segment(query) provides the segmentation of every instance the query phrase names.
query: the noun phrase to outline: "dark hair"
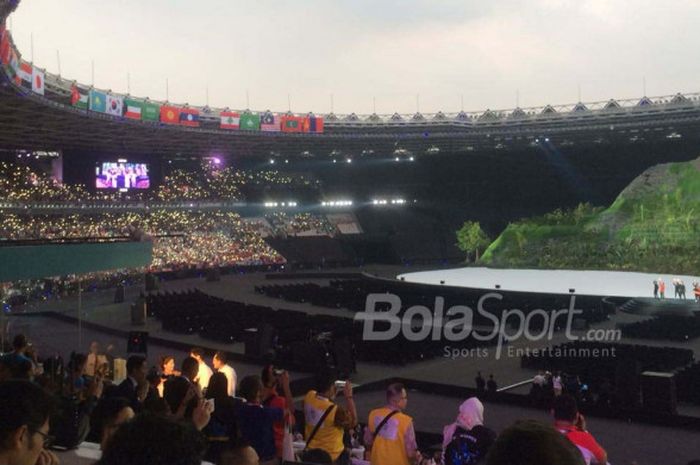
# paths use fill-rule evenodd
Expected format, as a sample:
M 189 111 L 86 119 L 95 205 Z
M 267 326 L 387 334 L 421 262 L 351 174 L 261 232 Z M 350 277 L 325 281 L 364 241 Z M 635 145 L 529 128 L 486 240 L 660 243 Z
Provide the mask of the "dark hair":
M 522 420 L 506 428 L 499 436 L 487 455 L 486 465 L 584 465 L 583 457 L 577 447 L 562 434 L 550 426 L 533 420 Z
M 328 391 L 334 384 L 336 377 L 329 373 L 323 373 L 318 376 L 316 380 L 316 392 L 321 393 Z
M 205 438 L 193 427 L 184 423 L 176 422 L 160 416 L 143 414 L 118 429 L 106 447 L 97 465 L 199 465 L 202 460 L 206 446 Z
M 97 404 L 90 417 L 91 436 L 99 442 L 101 440 L 104 429 L 111 424 L 112 424 L 122 410 L 131 406 L 130 402 L 126 398 L 120 397 L 103 397 Z
M 131 374 L 137 369 L 141 367 L 146 361 L 145 357 L 138 355 L 133 355 L 128 357 L 126 367 L 127 374 Z
M 181 367 L 182 374 L 192 380 L 197 377 L 198 372 L 199 368 L 199 362 L 195 358 L 191 357 L 186 357 L 183 361 Z
M 570 422 L 575 422 L 578 412 L 577 404 L 575 398 L 567 394 L 562 394 L 562 395 L 555 397 L 553 404 L 553 412 L 555 420 L 558 420 Z
M 160 367 L 158 367 L 162 370 L 164 370 L 164 366 L 166 365 L 168 361 L 172 360 L 174 361 L 175 360 L 173 356 L 168 355 L 161 357 Z
M 244 398 L 249 402 L 254 402 L 259 394 L 263 387 L 262 382 L 259 376 L 253 375 L 244 377 L 240 383 L 239 391 L 240 395 Z
M 393 383 L 386 387 L 386 399 L 389 403 L 394 397 L 401 395 L 402 391 L 406 388 L 405 387 L 402 383 Z
M 214 356 L 216 358 L 223 364 L 226 364 L 228 361 L 228 357 L 226 353 L 222 351 L 217 351 Z
M 182 377 L 174 377 L 167 380 L 164 385 L 163 398 L 173 414 L 178 410 L 192 384 L 186 379 Z M 196 402 L 196 398 L 192 400 Z
M 13 380 L 0 383 L 0 450 L 4 449 L 5 443 L 12 433 L 25 424 L 30 431 L 37 431 L 48 419 L 52 412 L 53 406 L 53 398 L 36 384 L 23 380 Z
M 72 353 L 70 359 L 68 368 L 71 373 L 75 372 L 87 362 L 87 356 L 82 353 Z
M 23 334 L 17 334 L 13 339 L 12 345 L 15 350 L 19 350 L 23 349 L 28 345 L 28 341 L 25 335 Z
M 205 353 L 204 354 L 204 349 L 203 349 L 199 347 L 195 347 L 190 350 L 190 354 L 192 354 L 198 357 L 203 358 Z
M 207 388 L 206 397 L 209 398 L 220 398 L 228 396 L 228 380 L 225 374 L 220 372 L 217 372 L 212 375 L 209 381 L 209 384 Z

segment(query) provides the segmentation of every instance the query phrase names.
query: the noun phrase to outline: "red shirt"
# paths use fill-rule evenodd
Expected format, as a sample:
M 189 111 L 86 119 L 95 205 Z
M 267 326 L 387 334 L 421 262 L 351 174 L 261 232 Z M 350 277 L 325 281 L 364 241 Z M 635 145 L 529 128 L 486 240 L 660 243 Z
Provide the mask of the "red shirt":
M 569 440 L 581 450 L 584 455 L 592 455 L 599 464 L 605 464 L 606 451 L 601 447 L 590 433 L 577 429 L 574 425 L 568 424 L 556 423 L 555 428 L 565 435 Z
M 273 431 L 277 456 L 278 457 L 282 457 L 284 436 L 285 432 L 285 422 L 284 419 L 281 421 L 277 421 L 273 423 Z M 279 408 L 286 412 L 286 399 L 280 395 L 273 389 L 269 396 L 264 400 L 264 404 L 266 407 Z

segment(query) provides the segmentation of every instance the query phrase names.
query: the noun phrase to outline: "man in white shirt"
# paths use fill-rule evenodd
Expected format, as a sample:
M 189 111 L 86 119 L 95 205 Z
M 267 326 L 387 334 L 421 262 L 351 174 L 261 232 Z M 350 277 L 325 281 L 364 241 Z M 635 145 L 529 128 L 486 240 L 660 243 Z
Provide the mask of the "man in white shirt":
M 213 373 L 212 369 L 207 365 L 203 358 L 204 354 L 204 350 L 201 348 L 192 348 L 190 352 L 191 357 L 197 360 L 199 366 L 197 378 L 191 381 L 198 383 L 199 387 L 204 391 L 208 387 L 209 381 Z
M 235 396 L 236 391 L 237 375 L 235 371 L 231 366 L 227 364 L 228 359 L 226 353 L 221 351 L 217 351 L 213 358 L 213 365 L 215 369 L 219 372 L 223 373 L 226 377 L 228 381 L 228 396 Z

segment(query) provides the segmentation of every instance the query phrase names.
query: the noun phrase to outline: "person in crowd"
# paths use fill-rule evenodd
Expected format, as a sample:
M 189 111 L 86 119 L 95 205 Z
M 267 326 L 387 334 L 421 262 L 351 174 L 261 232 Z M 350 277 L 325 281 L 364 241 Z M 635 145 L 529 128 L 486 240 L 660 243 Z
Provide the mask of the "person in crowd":
M 165 383 L 164 393 L 164 397 L 170 417 L 179 420 L 183 420 L 194 425 L 197 430 L 203 430 L 209 423 L 212 411 L 212 405 L 206 402 L 198 386 L 192 383 L 185 377 L 181 376 L 172 378 Z
M 683 280 L 679 280 L 679 298 L 680 298 L 684 300 L 686 299 L 686 286 Z
M 202 390 L 204 389 L 196 382 L 201 365 L 197 361 L 194 357 L 186 357 L 183 361 L 181 365 L 181 376 L 187 379 L 191 383 L 196 385 Z M 209 380 L 207 377 L 207 383 Z
M 206 448 L 206 443 L 202 434 L 190 425 L 160 416 L 143 414 L 126 423 L 119 428 L 108 442 L 97 465 L 200 465 Z
M 586 465 L 575 446 L 550 426 L 533 420 L 521 420 L 502 431 L 491 448 L 487 456 L 486 465 Z
M 273 423 L 284 420 L 284 410 L 277 408 L 263 407 L 262 402 L 263 386 L 260 376 L 247 376 L 240 383 L 240 394 L 246 402 L 239 405 L 237 413 L 239 427 L 242 439 L 250 443 L 257 453 L 260 459 L 260 463 L 272 465 L 278 463 L 275 445 Z
M 90 345 L 89 352 L 87 356 L 86 364 L 85 369 L 85 375 L 89 377 L 94 377 L 97 371 L 100 370 L 105 371 L 104 365 L 107 364 L 107 359 L 104 355 L 100 353 L 100 347 L 98 341 L 93 341 Z
M 698 282 L 694 282 L 693 285 L 693 292 L 695 299 L 696 302 L 700 302 L 700 283 Z
M 586 429 L 586 422 L 584 416 L 579 413 L 576 401 L 572 396 L 565 394 L 555 398 L 552 412 L 554 417 L 554 427 L 574 444 L 578 447 L 586 463 L 599 464 L 603 465 L 607 463 L 607 453 L 596 441 L 592 435 Z
M 443 429 L 443 465 L 471 465 L 483 462 L 489 450 L 496 438 L 496 433 L 490 429 L 484 426 L 484 406 L 478 398 L 472 396 L 460 405 L 458 414 L 454 422 Z
M 160 365 L 160 382 L 157 389 L 161 398 L 163 395 L 164 383 L 169 379 L 175 376 L 179 376 L 183 373 L 175 369 L 175 359 L 171 356 L 167 355 L 162 357 Z
M 680 294 L 680 288 L 679 279 L 675 278 L 673 278 L 671 282 L 674 289 L 674 298 L 679 298 Z
M 562 379 L 561 374 L 560 372 L 555 372 L 552 381 L 553 388 L 555 397 L 557 397 L 561 395 L 563 390 L 563 383 Z
M 109 440 L 120 426 L 134 418 L 135 414 L 128 400 L 121 397 L 105 397 L 100 399 L 92 413 L 90 421 L 91 432 L 90 433 L 90 438 L 95 441 L 99 442 L 101 449 L 105 449 Z
M 237 375 L 234 369 L 228 363 L 228 358 L 225 352 L 221 351 L 217 351 L 213 357 L 213 366 L 216 371 L 223 373 L 226 377 L 228 381 L 228 396 L 236 396 Z
M 480 370 L 475 378 L 475 383 L 477 391 L 481 393 L 485 392 L 486 388 L 486 381 L 483 377 Z
M 321 449 L 327 452 L 335 463 L 349 463 L 349 455 L 345 449 L 343 441 L 344 430 L 354 427 L 357 423 L 357 414 L 354 402 L 351 381 L 344 381 L 343 392 L 345 399 L 345 408 L 333 402 L 337 394 L 335 378 L 326 373 L 318 377 L 315 390 L 310 390 L 306 395 L 303 402 L 303 406 L 305 421 L 306 450 Z
M 659 293 L 660 299 L 665 299 L 665 290 L 666 286 L 665 283 L 662 278 L 659 278 L 658 282 L 659 288 Z
M 87 355 L 72 353 L 68 366 L 68 374 L 72 388 L 74 392 L 80 392 L 87 386 L 88 382 L 85 376 L 85 372 L 87 360 Z
M 497 382 L 495 381 L 494 376 L 493 374 L 490 374 L 487 383 L 487 391 L 492 394 L 496 393 L 498 388 Z
M 387 463 L 399 465 L 407 465 L 421 458 L 416 441 L 412 418 L 404 413 L 408 400 L 406 389 L 402 383 L 393 383 L 386 388 L 386 405 L 370 412 L 364 437 L 366 446 L 371 448 L 370 459 L 371 465 L 379 465 Z
M 49 394 L 33 383 L 23 380 L 13 380 L 0 383 L 0 463 L 11 465 L 55 465 L 59 463 L 58 458 L 48 450 L 51 444 L 51 438 L 49 434 L 49 419 L 53 405 L 52 399 Z
M 653 295 L 655 299 L 658 299 L 659 295 L 658 296 L 659 289 L 659 285 L 658 281 L 654 280 L 653 283 Z
M 287 371 L 278 372 L 271 363 L 263 367 L 261 379 L 263 384 L 262 405 L 266 407 L 282 409 L 285 413 L 285 420 L 274 422 L 273 427 L 275 446 L 278 458 L 283 458 L 283 444 L 287 425 L 293 425 L 294 421 L 294 405 L 289 384 L 289 375 Z M 278 388 L 281 388 L 284 396 L 279 394 Z
M 209 380 L 213 373 L 212 369 L 208 366 L 204 360 L 204 349 L 196 347 L 191 349 L 190 353 L 190 357 L 194 358 L 198 363 L 198 372 L 197 376 L 193 379 L 191 381 L 198 383 L 201 389 L 205 391 L 208 386 Z
M 135 412 L 140 412 L 143 404 L 150 392 L 149 385 L 146 378 L 147 374 L 147 366 L 145 357 L 137 355 L 132 355 L 127 360 L 126 367 L 127 377 L 118 387 L 114 392 L 115 396 L 126 398 Z
M 215 463 L 219 463 L 223 454 L 229 447 L 230 443 L 239 441 L 240 435 L 236 414 L 242 400 L 228 395 L 228 381 L 225 375 L 221 372 L 212 374 L 206 394 L 206 399 L 210 402 L 214 402 L 214 410 L 211 415 L 211 419 L 203 431 L 208 441 L 209 445 L 206 456 L 207 460 Z

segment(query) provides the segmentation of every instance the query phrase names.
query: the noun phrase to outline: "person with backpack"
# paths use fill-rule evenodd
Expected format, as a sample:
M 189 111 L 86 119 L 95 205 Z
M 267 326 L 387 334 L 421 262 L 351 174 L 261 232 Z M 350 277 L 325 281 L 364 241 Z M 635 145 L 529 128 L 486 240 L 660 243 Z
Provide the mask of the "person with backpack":
M 478 398 L 472 397 L 463 402 L 460 406 L 457 418 L 452 424 L 445 426 L 443 433 L 443 465 L 473 465 L 483 463 L 487 453 L 496 439 L 496 433 L 483 425 L 484 406 Z
M 375 409 L 370 412 L 365 435 L 365 445 L 371 449 L 369 462 L 373 465 L 407 465 L 421 462 L 422 456 L 418 450 L 412 418 L 403 412 L 407 405 L 407 391 L 402 383 L 393 383 L 388 386 L 386 392 L 387 406 Z

